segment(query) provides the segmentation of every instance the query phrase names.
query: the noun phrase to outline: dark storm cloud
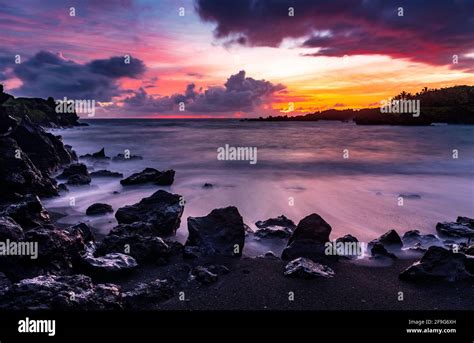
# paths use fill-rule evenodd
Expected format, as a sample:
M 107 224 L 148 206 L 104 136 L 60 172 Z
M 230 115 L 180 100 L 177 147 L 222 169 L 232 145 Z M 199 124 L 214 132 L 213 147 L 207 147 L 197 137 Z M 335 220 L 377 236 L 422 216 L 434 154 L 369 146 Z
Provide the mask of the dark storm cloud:
M 126 109 L 149 113 L 158 112 L 177 112 L 179 108 L 179 103 L 184 103 L 186 112 L 201 113 L 227 113 L 236 111 L 249 112 L 259 107 L 275 93 L 284 89 L 284 85 L 278 84 L 276 85 L 268 81 L 262 80 L 256 80 L 250 77 L 246 77 L 245 71 L 242 71 L 229 77 L 223 87 L 211 87 L 204 91 L 196 91 L 194 84 L 189 84 L 184 93 L 161 97 L 155 97 L 148 95 L 143 88 L 139 89 L 134 96 L 126 98 L 124 102 Z
M 462 55 L 474 51 L 474 1 L 470 0 L 447 1 L 441 0 L 341 0 L 337 1 L 317 0 L 242 0 L 238 1 L 196 0 L 197 12 L 203 20 L 216 24 L 214 33 L 216 37 L 238 44 L 254 46 L 277 46 L 286 38 L 306 38 L 304 46 L 322 49 L 313 55 L 328 56 L 339 56 L 361 54 L 383 54 L 398 58 L 408 58 L 412 60 L 437 65 L 452 64 L 452 56 L 456 54 L 460 56 L 460 66 L 468 67 L 472 60 L 463 60 Z M 288 16 L 288 7 L 294 7 L 294 17 Z M 403 7 L 403 16 L 398 16 L 398 7 Z
M 88 64 L 89 70 L 95 73 L 100 74 L 113 78 L 125 77 L 129 77 L 134 78 L 144 73 L 146 68 L 143 62 L 139 59 L 131 58 L 130 59 L 128 64 L 124 63 L 125 59 L 124 57 L 113 57 L 106 59 L 94 60 Z
M 13 74 L 22 81 L 22 85 L 18 88 L 12 90 L 14 94 L 18 94 L 23 96 L 42 97 L 52 96 L 56 98 L 67 97 L 73 99 L 94 99 L 98 101 L 110 101 L 112 97 L 117 96 L 123 93 L 117 81 L 121 77 L 136 77 L 143 73 L 145 68 L 143 62 L 132 58 L 133 64 L 125 64 L 122 57 L 113 57 L 103 60 L 94 60 L 87 64 L 80 64 L 47 51 L 41 51 L 26 61 L 13 67 Z M 119 59 L 122 63 L 122 71 L 120 70 Z

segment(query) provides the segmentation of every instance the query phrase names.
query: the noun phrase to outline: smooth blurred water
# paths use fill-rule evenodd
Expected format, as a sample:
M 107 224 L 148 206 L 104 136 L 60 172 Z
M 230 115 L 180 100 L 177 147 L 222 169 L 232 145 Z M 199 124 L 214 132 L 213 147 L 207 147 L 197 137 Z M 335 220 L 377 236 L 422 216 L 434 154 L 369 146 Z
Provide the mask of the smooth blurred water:
M 350 233 L 365 241 L 370 240 L 390 229 L 395 229 L 401 233 L 413 229 L 434 233 L 437 221 L 454 221 L 458 215 L 474 217 L 474 127 L 452 125 L 421 127 L 357 126 L 351 123 L 327 122 L 242 122 L 234 120 L 88 120 L 90 126 L 53 131 L 62 135 L 65 143 L 72 145 L 78 154 L 92 153 L 103 147 L 109 157 L 128 149 L 134 154 L 142 155 L 145 159 L 137 161 L 95 163 L 90 169 L 108 169 L 128 175 L 148 167 L 176 170 L 175 183 L 170 187 L 160 187 L 184 196 L 186 200 L 185 210 L 178 238 L 183 241 L 187 235 L 186 220 L 187 216 L 204 216 L 214 208 L 236 205 L 248 225 L 253 228 L 255 221 L 283 214 L 296 222 L 313 211 L 319 214 L 333 227 L 332 238 Z M 101 217 L 84 217 L 85 209 L 94 202 L 107 202 L 116 208 L 136 202 L 160 188 L 156 186 L 122 187 L 117 179 L 96 179 L 88 186 L 70 187 L 71 191 L 61 197 L 48 200 L 45 205 L 51 210 L 62 208 L 69 214 L 60 221 L 73 224 L 79 220 L 88 221 L 104 234 L 117 223 L 112 215 Z M 217 148 L 226 144 L 231 146 L 254 147 L 258 148 L 258 161 L 254 166 L 247 161 L 218 161 Z M 417 193 L 421 199 L 404 199 L 404 206 L 398 206 L 398 194 Z M 247 250 L 259 250 L 259 242 L 248 242 Z M 452 159 L 453 148 L 459 151 L 459 159 Z M 69 206 L 70 197 L 76 197 L 76 206 Z M 207 182 L 215 186 L 206 190 L 201 186 Z M 345 148 L 349 153 L 349 159 L 342 158 Z M 277 252 L 281 247 L 277 244 L 274 248 Z

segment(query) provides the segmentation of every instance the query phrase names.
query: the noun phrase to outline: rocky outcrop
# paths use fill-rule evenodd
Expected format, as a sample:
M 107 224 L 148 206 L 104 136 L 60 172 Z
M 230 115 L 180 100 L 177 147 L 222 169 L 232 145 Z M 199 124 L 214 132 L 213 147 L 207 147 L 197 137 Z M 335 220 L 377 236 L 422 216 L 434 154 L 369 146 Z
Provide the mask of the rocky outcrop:
M 26 253 L 19 256 L 15 255 L 10 255 L 2 257 L 2 264 L 3 270 L 16 279 L 35 276 L 49 273 L 57 275 L 66 275 L 75 271 L 81 264 L 81 257 L 85 252 L 85 244 L 89 239 L 93 238 L 90 232 L 88 233 L 89 228 L 85 224 L 81 223 L 67 228 L 56 228 L 51 224 L 29 229 L 18 236 L 19 230 L 15 230 L 15 236 L 12 235 L 10 229 L 10 241 L 17 241 L 18 246 L 23 245 L 23 249 Z M 31 247 L 32 243 L 36 246 Z
M 329 241 L 329 236 L 332 229 L 330 225 L 321 217 L 317 214 L 314 213 L 309 215 L 301 220 L 292 234 L 290 238 L 287 246 L 282 253 L 282 259 L 287 260 L 293 260 L 299 257 L 304 257 L 314 260 L 312 261 L 324 260 L 326 259 L 325 250 L 325 243 Z
M 384 245 L 380 242 L 375 242 L 371 247 L 371 253 L 374 258 L 382 258 L 387 257 L 393 259 L 397 259 L 396 255 L 392 253 L 388 252 Z
M 152 226 L 156 236 L 169 236 L 174 235 L 180 224 L 180 220 L 184 207 L 181 196 L 167 192 L 163 190 L 159 190 L 150 196 L 142 199 L 140 202 L 133 205 L 126 206 L 118 209 L 115 216 L 119 224 L 131 224 L 136 222 L 140 222 L 149 224 Z
M 23 229 L 10 217 L 6 216 L 1 216 L 0 219 L 0 241 L 6 241 L 7 239 L 13 241 L 19 241 L 23 239 L 24 237 Z
M 87 165 L 80 163 L 75 163 L 66 167 L 61 174 L 56 177 L 59 179 L 67 179 L 67 184 L 74 185 L 82 185 L 91 183 L 91 178 L 87 169 Z
M 402 238 L 403 246 L 408 248 L 412 248 L 418 250 L 426 250 L 433 245 L 442 246 L 443 244 L 435 235 L 431 234 L 421 234 L 419 230 L 411 230 L 406 232 L 405 232 Z
M 164 242 L 162 238 L 154 236 L 143 236 L 139 234 L 127 234 L 119 235 L 112 233 L 107 235 L 97 249 L 97 255 L 101 256 L 112 253 L 125 253 L 131 256 L 140 263 L 163 263 L 171 254 L 171 248 Z
M 4 107 L 0 106 L 0 137 L 5 137 L 9 135 L 18 125 L 18 121 L 14 119 L 14 118 L 10 116 L 4 111 Z
M 23 119 L 27 114 L 31 121 L 37 125 L 40 125 L 44 127 L 67 127 L 83 125 L 78 122 L 79 118 L 75 112 L 71 113 L 61 113 L 56 110 L 56 101 L 51 96 L 47 99 L 33 98 L 15 98 L 12 96 L 3 92 L 3 87 L 1 84 L 0 87 L 0 108 L 9 115 L 19 120 Z
M 82 256 L 82 267 L 87 271 L 94 274 L 104 275 L 105 274 L 109 275 L 112 274 L 120 274 L 127 273 L 135 269 L 138 265 L 135 259 L 128 255 L 120 253 L 110 253 L 103 256 L 97 257 L 94 256 L 96 249 L 95 243 L 91 243 L 87 246 L 86 251 Z
M 301 257 L 291 261 L 285 266 L 285 270 L 284 275 L 290 277 L 304 278 L 307 279 L 319 277 L 328 278 L 332 277 L 336 274 L 331 268 L 327 266 L 313 261 L 309 259 Z
M 83 155 L 80 156 L 80 158 L 89 159 L 101 160 L 110 159 L 110 157 L 106 156 L 105 153 L 105 148 L 103 148 L 99 151 L 91 154 L 90 153 Z
M 389 231 L 382 235 L 376 240 L 386 247 L 400 248 L 404 245 L 398 233 L 394 230 L 389 230 Z
M 292 233 L 296 226 L 291 220 L 287 218 L 283 215 L 275 218 L 271 218 L 264 221 L 259 221 L 254 224 L 259 228 L 255 233 L 256 236 L 262 238 L 286 238 L 290 237 Z
M 396 258 L 396 255 L 393 254 L 393 252 L 399 252 L 402 247 L 403 247 L 403 243 L 398 233 L 394 230 L 390 230 L 378 238 L 368 243 L 368 249 L 371 250 L 373 257 L 381 257 L 383 256 L 392 258 Z
M 10 138 L 13 138 L 24 153 L 26 153 L 35 166 L 44 173 L 52 173 L 63 166 L 71 163 L 77 159 L 76 155 L 68 146 L 64 145 L 60 136 L 56 136 L 43 130 L 41 127 L 32 123 L 26 115 L 25 117 L 10 135 Z
M 53 196 L 58 194 L 58 189 L 55 181 L 38 169 L 28 156 L 22 150 L 14 139 L 6 137 L 0 138 L 0 190 L 0 200 L 10 200 L 14 199 L 19 195 L 36 194 L 40 196 Z
M 103 203 L 95 203 L 91 205 L 86 209 L 86 213 L 88 216 L 97 215 L 102 215 L 108 213 L 113 213 L 114 210 L 113 209 L 111 205 Z
M 49 275 L 45 275 L 19 281 L 8 288 L 0 300 L 0 309 L 13 310 L 116 310 L 122 308 L 121 299 L 121 290 L 118 286 L 111 284 L 102 284 L 94 285 L 89 277 L 82 275 L 63 276 Z
M 432 245 L 420 260 L 409 267 L 399 275 L 400 279 L 408 281 L 414 281 L 421 282 L 442 280 L 453 281 L 466 279 L 474 277 L 474 258 L 465 255 L 461 253 L 456 253 L 441 247 L 433 246 Z
M 81 256 L 85 251 L 85 245 L 84 238 L 79 230 L 72 230 L 48 228 L 43 227 L 30 230 L 25 232 L 24 241 L 33 242 L 37 242 L 38 246 L 38 258 L 35 260 L 25 260 L 30 264 L 60 273 L 67 271 L 72 269 L 74 264 L 81 260 Z
M 456 222 L 447 222 L 437 223 L 436 228 L 439 235 L 452 238 L 474 238 L 474 219 L 469 218 L 465 217 L 458 217 Z
M 0 206 L 0 216 L 6 216 L 10 217 L 18 223 L 24 229 L 29 229 L 46 225 L 51 223 L 51 221 L 48 213 L 37 196 L 29 194 L 25 196 L 19 197 L 16 201 L 2 204 Z
M 6 102 L 11 99 L 13 99 L 15 98 L 11 95 L 4 92 L 4 88 L 3 84 L 0 84 L 0 105 Z M 1 106 L 0 107 L 4 110 L 4 108 L 5 107 Z
M 302 219 L 299 223 L 289 240 L 290 245 L 293 241 L 304 240 L 309 240 L 320 243 L 324 243 L 329 241 L 329 236 L 332 229 L 330 225 L 321 217 L 314 213 Z
M 92 241 L 96 241 L 95 240 L 92 230 L 87 224 L 83 223 L 80 223 L 76 224 L 66 228 L 65 230 L 74 235 L 79 234 L 82 238 L 85 243 Z
M 169 170 L 161 172 L 153 168 L 147 168 L 142 171 L 138 173 L 133 174 L 130 176 L 120 181 L 121 184 L 125 186 L 130 185 L 134 185 L 148 183 L 154 183 L 158 185 L 167 186 L 171 185 L 174 180 L 175 170 Z
M 201 255 L 214 255 L 241 256 L 243 250 L 245 239 L 245 229 L 242 217 L 236 207 L 231 206 L 226 208 L 214 209 L 207 216 L 201 217 L 189 217 L 187 222 L 189 235 L 185 245 L 187 247 L 197 247 Z

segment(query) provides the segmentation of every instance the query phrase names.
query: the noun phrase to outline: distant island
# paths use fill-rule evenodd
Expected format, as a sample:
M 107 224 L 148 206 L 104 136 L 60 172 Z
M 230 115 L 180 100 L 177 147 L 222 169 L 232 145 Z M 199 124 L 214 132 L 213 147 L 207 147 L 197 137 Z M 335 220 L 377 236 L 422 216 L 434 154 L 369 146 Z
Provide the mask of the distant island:
M 344 122 L 353 121 L 358 125 L 430 125 L 434 123 L 461 124 L 474 124 L 474 86 L 469 86 L 464 85 L 438 89 L 429 89 L 426 87 L 418 93 L 414 94 L 403 92 L 392 98 L 392 102 L 405 102 L 416 101 L 420 104 L 419 113 L 415 116 L 411 113 L 384 113 L 381 107 L 358 109 L 348 109 L 340 110 L 332 109 L 296 116 L 291 116 L 285 115 L 242 119 L 242 121 L 316 121 L 323 120 L 340 121 Z

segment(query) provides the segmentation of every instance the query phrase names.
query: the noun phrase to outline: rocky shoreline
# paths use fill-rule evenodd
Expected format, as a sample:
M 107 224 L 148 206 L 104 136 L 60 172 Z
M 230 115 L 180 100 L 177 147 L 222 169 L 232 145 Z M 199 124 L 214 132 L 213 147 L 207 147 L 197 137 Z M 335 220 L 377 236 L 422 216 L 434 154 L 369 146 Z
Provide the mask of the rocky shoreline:
M 233 206 L 215 209 L 203 217 L 187 217 L 188 238 L 184 245 L 173 239 L 181 223 L 185 200 L 181 195 L 159 190 L 135 203 L 115 209 L 104 203 L 91 203 L 86 215 L 97 216 L 114 212 L 118 224 L 102 239 L 96 239 L 95 229 L 83 223 L 64 228 L 56 224 L 42 204 L 41 199 L 56 196 L 70 185 L 81 186 L 89 184 L 92 177 L 114 177 L 125 187 L 148 183 L 160 186 L 172 184 L 176 175 L 174 170 L 159 171 L 151 167 L 128 176 L 105 169 L 91 173 L 83 162 L 110 159 L 103 148 L 97 152 L 78 157 L 71 147 L 63 143 L 61 137 L 47 132 L 26 114 L 20 120 L 2 110 L 0 114 L 0 187 L 0 242 L 17 248 L 37 243 L 37 258 L 18 254 L 0 254 L 0 309 L 14 310 L 25 309 L 109 310 L 120 309 L 180 309 L 186 306 L 199 309 L 199 305 L 186 305 L 192 297 L 196 299 L 213 298 L 216 291 L 223 300 L 208 300 L 216 308 L 260 309 L 264 306 L 276 309 L 276 305 L 259 300 L 253 302 L 248 299 L 280 296 L 288 299 L 288 292 L 314 292 L 307 289 L 329 284 L 354 293 L 349 288 L 367 287 L 366 280 L 381 274 L 390 279 L 389 285 L 375 283 L 366 298 L 379 289 L 382 295 L 392 291 L 394 298 L 401 288 L 421 287 L 420 300 L 433 297 L 423 286 L 427 284 L 443 290 L 448 297 L 471 292 L 474 278 L 474 246 L 470 243 L 474 235 L 474 219 L 459 216 L 455 222 L 438 223 L 435 234 L 424 235 L 414 229 L 401 236 L 393 229 L 368 244 L 364 258 L 353 251 L 347 252 L 347 247 L 361 247 L 358 238 L 349 235 L 330 241 L 331 225 L 315 212 L 296 223 L 283 216 L 257 222 L 258 231 L 253 232 L 245 223 L 237 208 Z M 281 241 L 286 247 L 280 257 L 270 252 L 256 258 L 247 258 L 244 253 L 245 242 L 251 239 Z M 331 299 L 308 299 L 300 308 L 323 308 Z M 386 266 L 380 268 L 359 266 L 357 262 L 364 259 L 382 261 Z M 338 309 L 353 308 L 352 304 L 360 304 L 361 299 L 353 299 L 347 304 L 341 303 Z M 111 158 L 126 161 L 143 157 L 119 155 Z M 262 291 L 263 284 L 271 287 L 269 279 L 274 283 L 275 293 Z M 457 291 L 450 291 L 448 285 L 455 283 Z M 377 308 L 377 304 L 365 299 L 371 307 Z M 253 278 L 255 286 L 251 286 L 248 278 Z M 328 246 L 336 247 L 328 254 Z M 472 296 L 465 304 L 473 304 Z

